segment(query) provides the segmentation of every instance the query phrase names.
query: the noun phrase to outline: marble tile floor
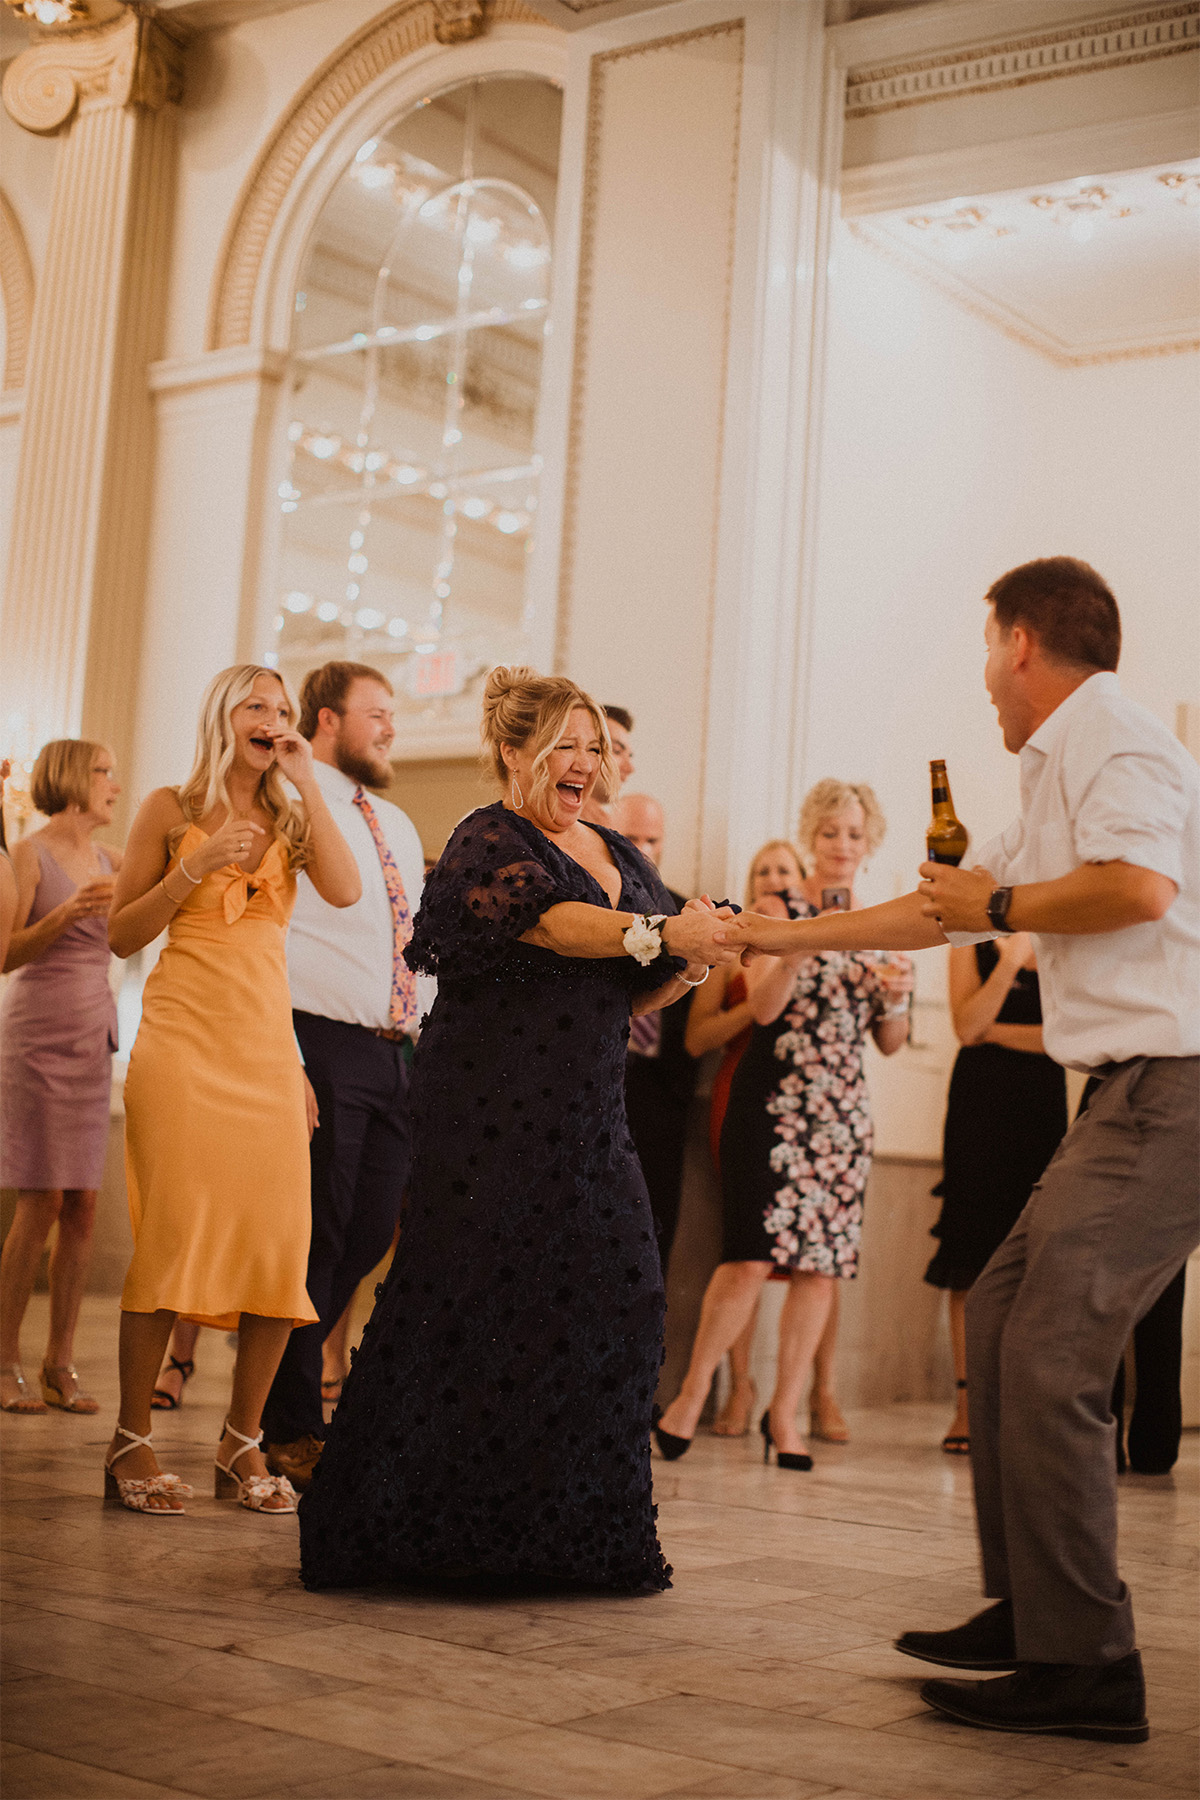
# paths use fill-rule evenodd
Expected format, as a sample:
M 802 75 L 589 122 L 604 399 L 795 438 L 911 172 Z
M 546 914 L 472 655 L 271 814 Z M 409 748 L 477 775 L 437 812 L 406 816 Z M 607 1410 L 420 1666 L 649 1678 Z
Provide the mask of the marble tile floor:
M 160 1800 L 182 1795 L 230 1800 L 656 1800 L 1178 1800 L 1197 1793 L 1196 1522 L 1200 1443 L 1190 1433 L 1175 1476 L 1122 1483 L 1123 1564 L 1134 1591 L 1151 1693 L 1151 1741 L 1134 1747 L 975 1732 L 936 1718 L 917 1698 L 923 1668 L 889 1648 L 899 1629 L 959 1622 L 979 1604 L 967 1467 L 939 1453 L 946 1408 L 909 1405 L 853 1414 L 850 1446 L 815 1446 L 817 1469 L 808 1475 L 763 1468 L 755 1442 L 703 1438 L 680 1464 L 656 1463 L 661 1536 L 676 1573 L 672 1591 L 652 1598 L 450 1601 L 375 1593 L 307 1595 L 296 1579 L 296 1520 L 260 1518 L 211 1498 L 211 1465 L 232 1358 L 223 1337 L 206 1332 L 184 1407 L 155 1424 L 164 1460 L 198 1488 L 187 1518 L 162 1522 L 100 1507 L 101 1459 L 115 1408 L 115 1302 L 89 1298 L 76 1360 L 105 1407 L 99 1418 L 3 1416 L 3 1759 L 0 1786 L 6 1800 Z M 28 1371 L 45 1336 L 45 1298 L 36 1297 L 25 1331 Z

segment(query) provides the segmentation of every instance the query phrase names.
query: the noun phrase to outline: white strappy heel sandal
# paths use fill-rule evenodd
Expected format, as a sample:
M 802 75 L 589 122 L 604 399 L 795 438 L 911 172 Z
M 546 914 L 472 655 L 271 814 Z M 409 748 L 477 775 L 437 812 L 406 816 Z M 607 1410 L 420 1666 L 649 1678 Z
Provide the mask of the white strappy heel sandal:
M 139 1447 L 153 1448 L 151 1435 L 140 1436 L 117 1424 L 116 1433 L 129 1441 L 105 1458 L 105 1505 L 122 1505 L 129 1509 L 149 1516 L 166 1517 L 184 1516 L 185 1510 L 179 1502 L 193 1496 L 193 1489 L 176 1475 L 160 1472 L 149 1478 L 121 1478 L 113 1473 L 113 1464 L 132 1449 Z M 152 1503 L 160 1497 L 170 1504 L 160 1505 Z
M 215 1460 L 215 1498 L 220 1499 L 236 1498 L 243 1507 L 272 1516 L 287 1516 L 296 1512 L 297 1492 L 286 1477 L 256 1474 L 243 1478 L 235 1475 L 233 1465 L 248 1450 L 260 1447 L 263 1436 L 262 1430 L 252 1438 L 237 1431 L 226 1419 L 223 1431 L 239 1440 L 241 1446 L 225 1465 Z M 276 1498 L 288 1501 L 286 1506 L 266 1504 Z

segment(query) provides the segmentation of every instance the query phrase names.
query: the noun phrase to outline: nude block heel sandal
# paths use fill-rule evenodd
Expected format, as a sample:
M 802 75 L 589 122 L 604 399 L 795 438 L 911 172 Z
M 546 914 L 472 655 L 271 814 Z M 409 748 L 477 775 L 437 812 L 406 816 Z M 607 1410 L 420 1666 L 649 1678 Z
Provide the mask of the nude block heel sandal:
M 161 1472 L 149 1478 L 122 1478 L 114 1474 L 113 1465 L 132 1449 L 142 1446 L 153 1449 L 151 1435 L 140 1436 L 118 1425 L 116 1434 L 130 1441 L 105 1458 L 105 1505 L 119 1505 L 144 1515 L 163 1518 L 184 1516 L 185 1510 L 179 1502 L 192 1496 L 194 1490 L 175 1475 Z M 172 1503 L 165 1506 L 156 1505 L 151 1502 L 160 1497 Z
M 238 1432 L 226 1419 L 223 1431 L 239 1440 L 241 1446 L 225 1465 L 215 1460 L 215 1498 L 220 1499 L 236 1498 L 243 1507 L 272 1516 L 286 1516 L 296 1513 L 297 1494 L 287 1477 L 255 1474 L 243 1478 L 235 1475 L 233 1466 L 247 1450 L 258 1448 L 262 1442 L 263 1434 L 261 1430 L 252 1438 Z M 287 1501 L 285 1506 L 267 1505 L 275 1497 Z

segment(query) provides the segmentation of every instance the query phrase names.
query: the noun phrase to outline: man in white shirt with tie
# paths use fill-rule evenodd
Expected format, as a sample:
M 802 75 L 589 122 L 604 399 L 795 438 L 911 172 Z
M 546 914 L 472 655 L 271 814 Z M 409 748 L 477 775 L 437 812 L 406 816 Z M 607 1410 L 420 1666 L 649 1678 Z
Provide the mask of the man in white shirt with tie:
M 363 897 L 350 909 L 332 909 L 301 876 L 287 941 L 293 1020 L 319 1117 L 311 1138 L 313 1227 L 306 1285 L 320 1323 L 293 1330 L 263 1415 L 269 1466 L 306 1487 L 321 1451 L 324 1435 L 321 1388 L 322 1344 L 361 1281 L 387 1252 L 398 1219 L 409 1170 L 408 1063 L 421 1009 L 417 980 L 402 959 L 420 900 L 424 869 L 422 847 L 414 825 L 400 809 L 369 791 L 391 781 L 389 753 L 394 737 L 393 690 L 383 675 L 367 665 L 333 661 L 310 673 L 302 686 L 299 730 L 312 744 L 316 780 L 361 870 Z
M 1119 1574 L 1112 1382 L 1130 1335 L 1200 1240 L 1200 770 L 1155 715 L 1123 696 L 1116 677 L 1121 625 L 1113 594 L 1089 565 L 1058 556 L 1019 566 L 988 590 L 986 683 L 1009 750 L 1020 756 L 1022 814 L 983 848 L 973 869 L 925 863 L 918 891 L 874 909 L 792 924 L 744 916 L 724 929 L 762 952 L 917 948 L 1031 931 L 1037 947 L 1046 1050 L 1059 1061 L 1097 1078 L 1087 1110 L 1075 1120 L 1013 1229 L 972 1288 L 966 1305 L 972 1461 L 985 1593 L 997 1603 L 954 1630 L 905 1632 L 896 1642 L 901 1652 L 949 1668 L 1014 1672 L 988 1682 L 928 1681 L 921 1694 L 934 1708 L 963 1723 L 994 1730 L 1048 1732 L 1114 1742 L 1141 1742 L 1149 1733 L 1129 1592 Z

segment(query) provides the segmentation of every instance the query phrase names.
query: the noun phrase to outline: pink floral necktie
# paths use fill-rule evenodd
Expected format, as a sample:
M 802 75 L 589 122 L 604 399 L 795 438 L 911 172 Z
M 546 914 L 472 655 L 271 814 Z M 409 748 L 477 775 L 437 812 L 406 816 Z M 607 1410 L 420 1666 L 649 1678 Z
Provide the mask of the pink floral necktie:
M 352 795 L 352 802 L 362 814 L 372 835 L 383 873 L 393 918 L 393 954 L 389 1018 L 391 1026 L 408 1032 L 416 1025 L 418 1012 L 415 974 L 404 961 L 403 952 L 412 935 L 412 917 L 397 864 L 385 840 L 376 814 L 360 785 Z

